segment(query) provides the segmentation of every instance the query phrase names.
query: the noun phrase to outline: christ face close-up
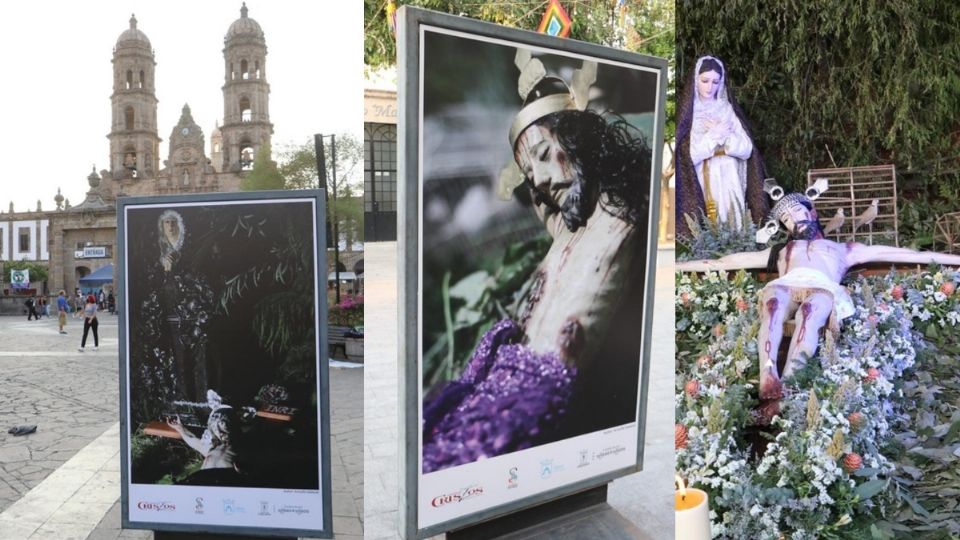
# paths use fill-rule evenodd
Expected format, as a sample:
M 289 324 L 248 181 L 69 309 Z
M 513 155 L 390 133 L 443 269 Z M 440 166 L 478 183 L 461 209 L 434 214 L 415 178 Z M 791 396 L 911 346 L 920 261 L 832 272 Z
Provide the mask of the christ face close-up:
M 517 142 L 515 157 L 531 187 L 536 213 L 552 234 L 564 225 L 559 217 L 569 189 L 575 180 L 575 171 L 566 152 L 555 135 L 545 126 L 533 125 L 523 132 Z

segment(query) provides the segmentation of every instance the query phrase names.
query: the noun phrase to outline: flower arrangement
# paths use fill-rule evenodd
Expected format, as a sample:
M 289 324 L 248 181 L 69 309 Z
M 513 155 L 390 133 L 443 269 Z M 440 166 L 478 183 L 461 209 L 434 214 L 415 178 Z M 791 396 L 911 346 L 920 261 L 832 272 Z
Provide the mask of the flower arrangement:
M 746 273 L 676 274 L 677 351 L 675 447 L 678 474 L 710 494 L 714 537 L 739 539 L 892 538 L 907 531 L 960 534 L 960 504 L 956 503 L 960 479 L 956 463 L 960 462 L 960 351 L 953 330 L 960 321 L 960 300 L 955 284 L 960 278 L 951 271 L 934 271 L 852 279 L 847 284 L 857 312 L 845 320 L 838 335 L 826 329 L 816 357 L 786 383 L 780 413 L 767 428 L 756 424 L 758 357 L 756 341 L 760 322 L 755 300 L 762 285 Z M 943 492 L 954 494 L 944 513 Z M 937 400 L 947 395 L 954 397 L 950 405 Z M 937 385 L 932 384 L 931 372 L 937 368 Z

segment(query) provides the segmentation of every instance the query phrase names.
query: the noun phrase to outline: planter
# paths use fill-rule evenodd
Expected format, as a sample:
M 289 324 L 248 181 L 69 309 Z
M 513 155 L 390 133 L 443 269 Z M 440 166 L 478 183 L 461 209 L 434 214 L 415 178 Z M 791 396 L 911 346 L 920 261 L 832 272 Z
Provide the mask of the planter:
M 346 355 L 349 360 L 356 361 L 363 361 L 363 345 L 364 341 L 363 338 L 345 338 L 346 346 L 345 345 Z

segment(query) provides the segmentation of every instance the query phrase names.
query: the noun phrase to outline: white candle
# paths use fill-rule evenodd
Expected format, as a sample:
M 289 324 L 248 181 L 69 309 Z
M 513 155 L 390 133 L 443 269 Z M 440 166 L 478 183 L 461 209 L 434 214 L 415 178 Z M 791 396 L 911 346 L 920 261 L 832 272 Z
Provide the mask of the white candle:
M 711 536 L 708 503 L 708 496 L 704 491 L 694 488 L 685 488 L 682 481 L 677 477 L 679 489 L 675 493 L 675 540 L 710 540 Z

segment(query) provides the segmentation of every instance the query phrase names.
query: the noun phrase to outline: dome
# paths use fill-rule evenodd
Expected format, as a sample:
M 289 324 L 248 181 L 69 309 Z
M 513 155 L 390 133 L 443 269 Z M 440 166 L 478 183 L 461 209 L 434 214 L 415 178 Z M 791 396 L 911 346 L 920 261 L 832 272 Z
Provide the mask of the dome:
M 253 19 L 248 17 L 248 9 L 244 2 L 241 8 L 241 17 L 232 23 L 229 28 L 225 37 L 225 41 L 229 41 L 236 38 L 247 37 L 257 38 L 262 41 L 264 37 L 263 32 L 259 24 Z
M 138 29 L 137 28 L 137 21 L 134 15 L 131 15 L 130 22 L 130 28 L 124 31 L 119 37 L 116 44 L 119 49 L 119 47 L 140 46 L 151 50 L 151 44 L 145 33 Z

